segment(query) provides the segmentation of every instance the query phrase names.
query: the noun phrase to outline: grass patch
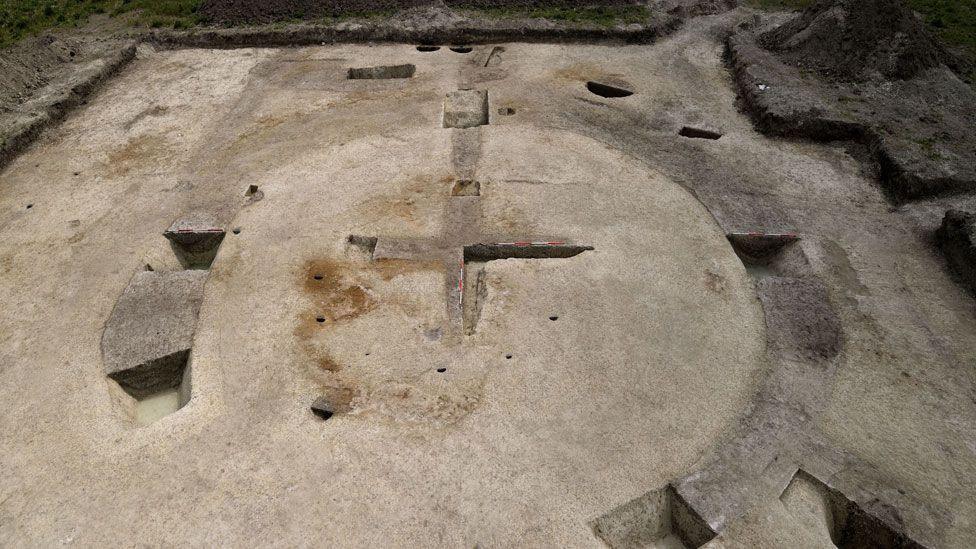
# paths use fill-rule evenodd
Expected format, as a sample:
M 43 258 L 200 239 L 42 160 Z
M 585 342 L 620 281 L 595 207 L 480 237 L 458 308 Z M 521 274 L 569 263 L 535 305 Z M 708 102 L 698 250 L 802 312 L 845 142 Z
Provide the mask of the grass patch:
M 202 0 L 0 0 L 0 48 L 23 38 L 51 28 L 81 26 L 94 14 L 105 14 L 125 18 L 130 25 L 156 28 L 187 28 L 199 24 L 198 8 Z M 496 18 L 540 18 L 574 24 L 590 24 L 608 27 L 620 24 L 648 23 L 653 15 L 645 6 L 628 5 L 578 8 L 556 7 L 512 7 L 475 10 L 471 13 Z M 908 0 L 910 6 L 921 14 L 930 27 L 949 45 L 959 50 L 971 60 L 976 60 L 976 0 Z M 752 7 L 768 10 L 796 10 L 810 5 L 816 0 L 745 0 Z M 383 17 L 390 14 L 385 13 L 352 14 L 338 19 L 345 19 L 351 16 Z
M 0 0 L 0 47 L 6 46 L 26 37 L 53 28 L 82 26 L 92 14 L 106 14 L 126 17 L 131 24 L 136 26 L 184 28 L 200 23 L 197 11 L 201 0 Z
M 976 60 L 976 0 L 909 0 L 909 4 L 924 17 L 928 25 L 949 45 L 959 49 L 972 60 Z
M 538 7 L 530 8 L 526 7 L 494 8 L 471 10 L 470 13 L 492 18 L 520 19 L 525 18 L 539 18 L 567 23 L 580 24 L 590 24 L 609 27 L 621 24 L 646 23 L 651 19 L 651 12 L 643 6 L 629 5 L 623 6 L 585 7 L 579 8 L 553 7 Z

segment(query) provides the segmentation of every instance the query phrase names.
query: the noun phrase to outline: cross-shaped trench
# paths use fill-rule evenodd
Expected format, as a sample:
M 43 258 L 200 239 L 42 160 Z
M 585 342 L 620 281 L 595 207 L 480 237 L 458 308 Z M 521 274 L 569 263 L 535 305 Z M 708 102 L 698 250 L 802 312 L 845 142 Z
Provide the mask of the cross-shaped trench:
M 444 287 L 449 325 L 444 332 L 457 335 L 474 333 L 479 319 L 485 290 L 483 274 L 485 265 L 488 261 L 513 258 L 528 259 L 569 258 L 594 248 L 568 242 L 564 239 L 527 235 L 517 237 L 483 230 L 481 196 L 452 196 L 448 199 L 444 220 L 444 228 L 440 236 L 422 239 L 377 238 L 350 236 L 350 242 L 372 247 L 372 260 L 377 261 L 387 260 L 438 261 L 444 265 L 446 274 Z M 450 194 L 452 189 L 446 186 L 445 193 Z

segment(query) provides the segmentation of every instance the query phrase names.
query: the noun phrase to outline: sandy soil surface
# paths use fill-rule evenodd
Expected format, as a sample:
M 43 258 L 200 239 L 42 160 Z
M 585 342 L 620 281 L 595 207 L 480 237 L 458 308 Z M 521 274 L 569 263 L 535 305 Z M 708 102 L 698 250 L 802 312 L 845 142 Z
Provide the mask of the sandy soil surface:
M 975 534 L 976 414 L 972 374 L 976 353 L 974 301 L 955 283 L 911 211 L 895 210 L 864 166 L 841 148 L 765 138 L 736 107 L 736 88 L 723 61 L 723 38 L 742 14 L 696 19 L 679 33 L 654 45 L 616 47 L 511 43 L 422 52 L 409 45 L 158 51 L 148 48 L 76 113 L 3 169 L 0 193 L 0 298 L 0 395 L 8 407 L 0 422 L 0 539 L 4 545 L 335 545 L 600 546 L 592 522 L 670 484 L 717 536 L 710 544 L 730 547 L 817 546 L 828 536 L 819 483 L 794 484 L 800 468 L 918 542 L 935 547 L 966 547 Z M 102 336 L 119 299 L 137 272 L 181 269 L 162 233 L 178 218 L 203 211 L 228 232 L 210 269 L 191 347 L 192 391 L 184 407 L 145 426 L 137 425 L 132 402 L 104 372 Z M 446 258 L 464 258 L 465 247 L 524 240 L 592 246 L 574 257 L 475 261 L 466 279 Z M 748 272 L 725 236 L 730 232 L 798 233 L 784 260 Z M 445 97 L 461 89 L 487 90 L 487 126 L 444 128 Z M 347 80 L 350 68 L 415 64 L 412 78 Z M 325 422 L 308 409 L 323 394 L 342 403 Z M 680 137 L 685 126 L 713 130 L 718 140 Z M 478 181 L 479 194 L 456 193 L 458 180 Z M 605 98 L 608 89 L 633 93 Z

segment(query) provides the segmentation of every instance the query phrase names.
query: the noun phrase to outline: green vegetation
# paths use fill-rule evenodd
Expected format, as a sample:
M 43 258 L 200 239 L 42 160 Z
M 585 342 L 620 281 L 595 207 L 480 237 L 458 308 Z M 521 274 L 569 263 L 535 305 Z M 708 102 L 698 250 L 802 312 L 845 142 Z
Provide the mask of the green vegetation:
M 184 28 L 198 24 L 200 20 L 196 12 L 202 0 L 0 0 L 0 47 L 8 45 L 22 38 L 50 28 L 83 25 L 92 14 L 106 14 L 123 17 L 130 24 L 138 26 Z M 931 27 L 950 45 L 968 53 L 971 58 L 976 59 L 976 0 L 908 0 L 909 4 L 922 15 Z M 543 18 L 561 22 L 610 26 L 618 24 L 643 23 L 650 19 L 651 13 L 642 6 L 606 6 L 583 8 L 540 7 L 536 8 L 495 8 L 474 12 L 488 17 L 507 18 Z M 753 6 L 764 9 L 799 9 L 811 4 L 816 0 L 745 0 Z
M 520 8 L 521 7 L 479 9 L 471 13 L 496 18 L 542 18 L 555 21 L 580 24 L 591 24 L 610 27 L 619 24 L 646 23 L 650 18 L 650 12 L 643 6 L 613 6 L 574 8 L 554 7 Z
M 198 23 L 197 10 L 201 0 L 0 0 L 0 47 L 8 45 L 20 39 L 47 29 L 83 25 L 92 14 L 106 14 L 125 17 L 131 24 L 140 26 L 184 28 Z
M 949 45 L 959 49 L 972 59 L 976 59 L 976 0 L 907 0 L 909 6 L 922 15 L 929 26 Z M 813 4 L 815 0 L 747 0 L 748 4 L 754 7 L 768 10 L 801 9 Z
M 963 49 L 972 58 L 976 58 L 976 0 L 909 0 L 909 4 L 917 11 L 922 14 L 930 27 L 949 45 Z

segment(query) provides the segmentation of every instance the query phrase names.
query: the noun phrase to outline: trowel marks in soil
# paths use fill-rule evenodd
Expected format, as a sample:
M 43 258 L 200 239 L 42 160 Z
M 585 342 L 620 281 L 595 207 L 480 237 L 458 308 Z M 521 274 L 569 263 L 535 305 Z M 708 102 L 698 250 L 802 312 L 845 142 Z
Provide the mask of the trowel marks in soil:
M 839 549 L 875 547 L 891 548 L 922 549 L 922 545 L 907 537 L 905 533 L 897 531 L 877 517 L 869 513 L 858 504 L 806 472 L 801 470 L 796 473 L 788 486 L 780 497 L 782 503 L 798 522 L 810 529 L 826 534 Z M 892 510 L 892 516 L 897 517 L 897 513 Z
M 652 491 L 613 510 L 590 523 L 595 535 L 612 548 L 664 547 L 675 547 L 698 548 L 712 540 L 717 535 L 671 485 Z
M 599 96 L 607 98 L 621 98 L 631 96 L 634 92 L 628 89 L 608 84 L 601 83 L 593 81 L 589 81 L 586 85 L 587 89 L 592 93 Z
M 417 68 L 412 64 L 404 64 L 400 65 L 383 66 L 360 68 L 349 68 L 347 78 L 350 79 L 404 79 L 413 77 Z

